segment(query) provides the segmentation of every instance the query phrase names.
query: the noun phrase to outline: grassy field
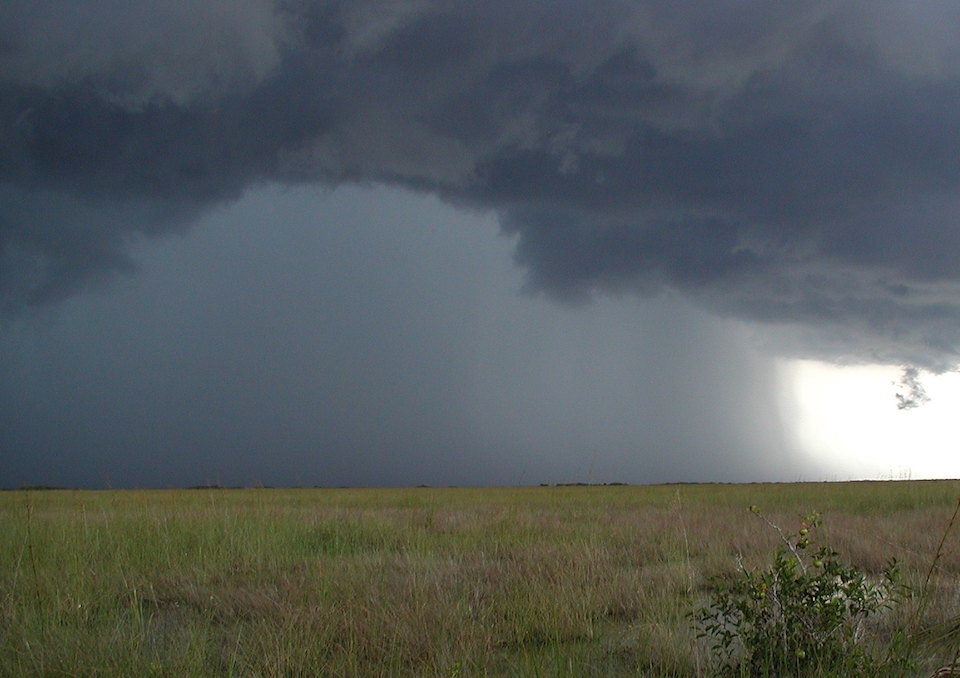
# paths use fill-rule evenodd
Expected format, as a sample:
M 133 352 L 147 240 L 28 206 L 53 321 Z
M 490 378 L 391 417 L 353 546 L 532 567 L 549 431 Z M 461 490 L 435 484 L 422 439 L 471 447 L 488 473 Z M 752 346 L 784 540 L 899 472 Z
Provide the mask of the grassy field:
M 0 675 L 135 676 L 621 676 L 710 676 L 708 655 L 686 615 L 707 600 L 711 576 L 768 564 L 779 539 L 775 531 L 746 508 L 753 504 L 786 529 L 795 529 L 799 515 L 817 509 L 823 514 L 822 537 L 851 562 L 873 577 L 892 556 L 901 559 L 907 582 L 920 587 L 960 494 L 960 483 L 903 481 L 878 483 L 560 487 L 473 489 L 344 489 L 1 492 L 0 502 Z M 960 529 L 950 534 L 932 579 L 924 626 L 960 616 Z M 957 632 L 920 653 L 921 670 L 949 655 Z M 904 621 L 908 608 L 878 622 L 877 637 Z

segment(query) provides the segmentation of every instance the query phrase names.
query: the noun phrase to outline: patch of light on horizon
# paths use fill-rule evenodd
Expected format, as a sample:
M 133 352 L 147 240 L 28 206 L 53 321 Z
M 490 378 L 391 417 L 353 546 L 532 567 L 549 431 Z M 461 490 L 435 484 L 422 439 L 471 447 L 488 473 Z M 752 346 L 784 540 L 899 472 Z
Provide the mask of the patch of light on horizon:
M 782 404 L 785 422 L 796 446 L 830 479 L 959 478 L 960 471 L 960 374 L 923 375 L 922 381 L 931 401 L 915 409 L 898 410 L 895 395 L 902 369 L 892 366 L 838 366 L 811 360 L 786 361 L 782 367 Z

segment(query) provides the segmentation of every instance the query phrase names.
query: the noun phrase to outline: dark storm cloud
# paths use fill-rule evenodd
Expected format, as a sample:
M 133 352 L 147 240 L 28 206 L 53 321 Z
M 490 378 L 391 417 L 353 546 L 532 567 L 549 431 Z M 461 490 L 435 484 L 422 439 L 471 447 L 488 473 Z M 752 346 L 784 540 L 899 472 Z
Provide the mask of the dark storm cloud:
M 457 204 L 496 211 L 517 241 L 516 258 L 527 268 L 529 286 L 563 299 L 585 299 L 596 291 L 655 292 L 676 289 L 717 312 L 810 330 L 793 349 L 836 359 L 903 361 L 941 371 L 957 364 L 960 332 L 960 131 L 960 6 L 945 2 L 551 2 L 328 2 L 248 0 L 242 3 L 63 3 L 58 11 L 24 1 L 0 7 L 0 178 L 4 199 L 0 219 L 0 312 L 10 317 L 128 266 L 123 254 L 129 239 L 184 227 L 202 211 L 264 181 L 384 181 L 437 194 Z

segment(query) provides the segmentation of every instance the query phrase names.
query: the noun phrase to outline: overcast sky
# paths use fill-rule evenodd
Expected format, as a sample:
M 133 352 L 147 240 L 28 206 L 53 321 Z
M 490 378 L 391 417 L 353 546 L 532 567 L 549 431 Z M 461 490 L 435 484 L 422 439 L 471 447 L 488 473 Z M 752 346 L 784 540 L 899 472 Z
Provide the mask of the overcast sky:
M 957 368 L 960 332 L 960 6 L 956 2 L 577 1 L 186 0 L 181 2 L 8 0 L 0 5 L 0 485 L 158 486 L 199 484 L 344 485 L 812 479 L 831 473 L 797 446 L 781 376 L 791 358 L 812 358 L 840 365 L 877 363 L 939 373 Z

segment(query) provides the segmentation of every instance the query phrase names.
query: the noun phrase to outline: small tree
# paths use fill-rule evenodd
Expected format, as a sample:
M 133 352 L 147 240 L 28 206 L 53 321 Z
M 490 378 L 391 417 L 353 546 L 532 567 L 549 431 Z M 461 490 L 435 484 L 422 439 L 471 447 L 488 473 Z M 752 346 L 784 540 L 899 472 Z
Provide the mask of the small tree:
M 788 535 L 762 515 L 756 507 L 749 508 L 779 533 L 782 543 L 775 552 L 772 567 L 755 572 L 741 566 L 732 578 L 717 578 L 712 581 L 717 587 L 710 603 L 693 614 L 701 636 L 709 639 L 719 675 L 757 677 L 830 675 L 847 677 L 878 675 L 882 666 L 890 668 L 891 656 L 878 657 L 864 641 L 867 620 L 901 600 L 902 588 L 896 561 L 891 561 L 878 582 L 872 583 L 856 568 L 841 561 L 837 552 L 824 545 L 812 550 L 811 535 L 822 524 L 817 513 L 804 517 L 797 533 Z

